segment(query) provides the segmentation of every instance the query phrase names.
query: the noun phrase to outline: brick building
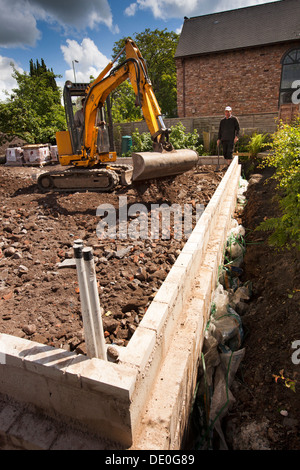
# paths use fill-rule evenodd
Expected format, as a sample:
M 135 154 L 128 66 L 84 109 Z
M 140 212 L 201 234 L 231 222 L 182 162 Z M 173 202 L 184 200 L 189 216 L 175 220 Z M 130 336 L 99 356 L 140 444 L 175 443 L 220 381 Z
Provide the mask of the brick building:
M 280 110 L 289 110 L 295 107 L 295 99 L 300 98 L 300 90 L 297 95 L 297 86 L 300 86 L 300 0 L 283 0 L 271 3 L 185 19 L 177 50 L 175 56 L 177 71 L 178 115 L 181 118 L 222 115 L 225 105 L 231 105 L 236 116 L 269 115 L 273 120 Z

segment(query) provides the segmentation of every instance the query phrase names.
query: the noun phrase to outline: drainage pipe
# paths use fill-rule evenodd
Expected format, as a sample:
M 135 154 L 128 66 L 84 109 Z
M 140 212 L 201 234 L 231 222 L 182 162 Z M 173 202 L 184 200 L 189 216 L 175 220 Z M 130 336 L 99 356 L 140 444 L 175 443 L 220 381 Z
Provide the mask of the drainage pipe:
M 83 248 L 81 244 L 75 244 L 73 247 L 75 260 L 76 264 L 80 295 L 82 313 L 85 339 L 87 350 L 87 354 L 90 358 L 94 357 L 98 357 L 98 353 L 96 345 L 94 329 L 93 328 L 91 312 L 91 308 L 86 277 L 85 272 L 85 268 L 83 258 Z
M 91 309 L 91 318 L 95 335 L 96 346 L 98 353 L 98 358 L 106 360 L 106 351 L 104 334 L 102 320 L 101 310 L 99 297 L 96 278 L 95 268 L 93 255 L 93 251 L 91 247 L 83 248 L 83 256 L 85 268 L 85 272 L 87 285 Z

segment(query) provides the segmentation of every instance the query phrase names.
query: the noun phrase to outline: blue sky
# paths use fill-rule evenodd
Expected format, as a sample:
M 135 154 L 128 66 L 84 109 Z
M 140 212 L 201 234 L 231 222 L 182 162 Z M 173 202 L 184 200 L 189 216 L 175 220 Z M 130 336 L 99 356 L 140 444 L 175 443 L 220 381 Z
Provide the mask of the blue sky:
M 266 0 L 50 0 L 0 0 L 0 100 L 6 99 L 3 90 L 10 91 L 15 85 L 11 75 L 12 71 L 11 62 L 20 72 L 29 70 L 29 61 L 43 58 L 47 66 L 53 69 L 54 73 L 63 76 L 59 81 L 61 85 L 67 80 L 75 80 L 71 61 L 78 60 L 75 64 L 76 81 L 89 81 L 90 75 L 97 76 L 111 58 L 112 49 L 116 41 L 123 37 L 133 37 L 134 33 L 143 32 L 147 28 L 180 32 L 185 16 L 191 17 L 270 2 Z

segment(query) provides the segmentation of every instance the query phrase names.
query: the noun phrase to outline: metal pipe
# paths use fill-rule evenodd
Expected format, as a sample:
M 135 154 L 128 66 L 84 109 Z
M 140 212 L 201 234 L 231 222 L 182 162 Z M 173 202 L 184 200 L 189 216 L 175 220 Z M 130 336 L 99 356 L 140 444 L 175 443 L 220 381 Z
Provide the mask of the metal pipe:
M 125 49 L 125 45 L 122 49 L 113 60 L 112 63 L 112 64 L 116 62 L 124 51 Z
M 163 119 L 161 115 L 157 115 L 159 116 L 157 117 L 160 124 L 161 129 L 166 129 Z
M 72 60 L 73 71 L 74 75 L 74 81 L 76 84 L 76 80 L 75 67 L 74 62 L 79 63 L 79 61 L 77 60 Z
M 85 267 L 86 280 L 88 289 L 90 303 L 91 309 L 91 317 L 94 330 L 95 336 L 96 345 L 98 353 L 98 358 L 106 360 L 106 350 L 101 311 L 99 296 L 98 291 L 96 278 L 95 267 L 92 248 L 86 246 L 83 250 L 83 256 Z
M 92 320 L 91 312 L 91 308 L 86 277 L 85 271 L 85 267 L 83 259 L 83 248 L 81 244 L 73 246 L 75 260 L 76 264 L 80 295 L 82 313 L 85 339 L 87 350 L 87 354 L 90 358 L 94 357 L 98 357 L 98 353 L 96 345 L 95 336 Z

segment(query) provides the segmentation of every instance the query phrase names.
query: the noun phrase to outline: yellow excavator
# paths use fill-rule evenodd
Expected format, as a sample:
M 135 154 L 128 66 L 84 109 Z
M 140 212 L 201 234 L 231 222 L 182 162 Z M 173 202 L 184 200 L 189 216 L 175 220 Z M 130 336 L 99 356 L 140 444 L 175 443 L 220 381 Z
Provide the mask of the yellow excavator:
M 39 177 L 37 183 L 40 189 L 46 191 L 56 190 L 61 191 L 85 190 L 105 192 L 112 191 L 118 184 L 127 185 L 135 181 L 158 178 L 183 173 L 195 167 L 199 158 L 197 152 L 189 149 L 175 150 L 169 140 L 170 130 L 164 124 L 161 114 L 161 110 L 157 101 L 148 75 L 146 63 L 134 41 L 128 38 L 123 49 L 114 60 L 110 62 L 94 81 L 89 84 L 66 82 L 64 88 L 64 103 L 68 130 L 56 133 L 59 162 L 61 166 L 68 166 L 67 169 L 53 171 L 42 173 Z M 105 106 L 111 92 L 128 78 L 133 86 L 137 103 L 141 108 L 153 142 L 153 152 L 132 153 L 132 165 L 118 164 L 112 136 L 112 126 L 107 126 L 104 112 Z M 76 121 L 74 111 L 74 98 L 78 100 L 80 96 L 83 101 L 83 116 L 81 126 Z M 126 58 L 123 62 L 114 66 L 125 49 Z

